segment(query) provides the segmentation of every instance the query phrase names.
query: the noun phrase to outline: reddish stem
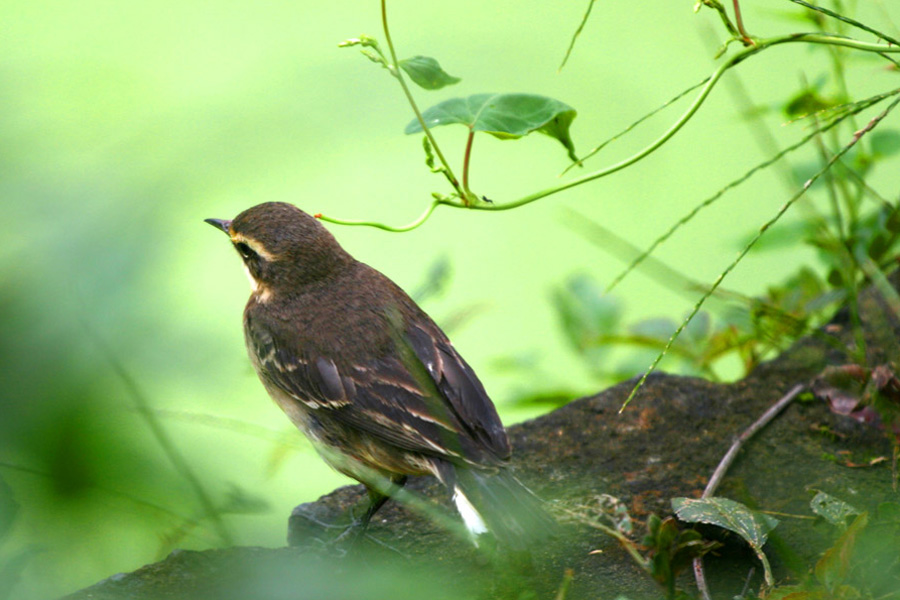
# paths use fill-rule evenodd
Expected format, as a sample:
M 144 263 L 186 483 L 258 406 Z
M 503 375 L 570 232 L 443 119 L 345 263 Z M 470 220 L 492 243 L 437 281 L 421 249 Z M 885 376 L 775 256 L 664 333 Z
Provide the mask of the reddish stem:
M 470 192 L 468 181 L 470 159 L 472 146 L 474 137 L 474 129 L 470 129 L 466 145 L 464 156 L 462 180 L 462 184 L 465 197 L 462 198 L 464 204 L 468 206 L 469 202 L 468 196 Z
M 742 37 L 743 41 L 746 45 L 752 45 L 753 43 L 746 31 L 743 24 L 741 12 L 739 4 L 739 0 L 733 0 L 733 4 L 735 15 L 736 24 L 739 32 Z

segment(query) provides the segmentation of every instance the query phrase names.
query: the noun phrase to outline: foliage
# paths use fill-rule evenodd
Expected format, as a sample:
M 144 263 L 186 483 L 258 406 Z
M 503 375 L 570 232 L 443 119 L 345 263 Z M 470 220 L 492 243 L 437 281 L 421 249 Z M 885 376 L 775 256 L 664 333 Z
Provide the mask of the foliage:
M 568 131 L 576 113 L 573 108 L 557 100 L 539 95 L 518 93 L 520 94 L 477 94 L 464 98 L 451 98 L 422 111 L 422 118 L 426 126 L 433 127 L 450 124 L 463 124 L 470 132 L 483 131 L 501 139 L 517 139 L 536 131 L 557 139 L 566 149 L 571 160 L 576 161 L 574 145 Z M 425 128 L 415 119 L 406 126 L 404 132 L 408 134 L 420 133 Z
M 726 498 L 709 497 L 700 499 L 682 498 L 674 498 L 671 506 L 680 520 L 690 523 L 704 523 L 714 525 L 736 533 L 749 544 L 763 565 L 766 584 L 771 587 L 775 582 L 770 565 L 763 551 L 769 532 L 777 526 L 778 520 L 762 513 L 753 511 L 742 504 Z
M 689 568 L 693 560 L 713 550 L 719 544 L 704 539 L 700 533 L 693 529 L 680 529 L 675 518 L 660 519 L 655 515 L 651 515 L 646 522 L 647 533 L 642 541 L 649 554 L 649 573 L 664 589 L 668 598 L 687 597 L 685 593 L 677 589 L 676 582 L 679 574 Z
M 899 50 L 890 35 L 841 13 L 840 3 L 836 11 L 795 0 L 804 10 L 799 17 L 816 31 L 766 38 L 749 34 L 736 1 L 733 21 L 718 0 L 701 0 L 695 7 L 715 10 L 729 36 L 718 55 L 724 55 L 733 41 L 743 48 L 731 53 L 708 79 L 680 94 L 579 159 L 575 157 L 568 130 L 575 110 L 558 101 L 531 94 L 498 95 L 480 94 L 447 100 L 421 112 L 403 82 L 387 28 L 386 6 L 382 1 L 384 31 L 393 59 L 386 58 L 370 35 L 352 41 L 375 50 L 366 55 L 389 70 L 403 85 L 416 117 L 406 128 L 407 133 L 424 131 L 428 166 L 446 176 L 456 191 L 449 196 L 434 192 L 434 200 L 419 219 L 400 229 L 372 222 L 350 222 L 322 217 L 333 222 L 370 225 L 400 232 L 420 226 L 439 205 L 492 210 L 514 208 L 627 168 L 662 146 L 694 116 L 723 74 L 751 57 L 783 44 L 806 43 L 816 50 L 830 54 L 832 69 L 787 95 L 780 109 L 793 123 L 805 123 L 812 131 L 800 141 L 758 165 L 694 208 L 644 252 L 637 252 L 624 272 L 600 294 L 587 275 L 575 276 L 553 293 L 554 303 L 567 338 L 596 378 L 617 380 L 644 373 L 635 391 L 664 356 L 671 353 L 682 371 L 714 378 L 723 359 L 736 355 L 745 372 L 825 322 L 834 308 L 847 299 L 853 312 L 856 292 L 864 282 L 891 268 L 897 249 L 899 222 L 898 203 L 887 200 L 866 181 L 878 164 L 900 152 L 900 133 L 878 126 L 896 105 L 896 101 L 862 128 L 855 120 L 858 114 L 899 93 L 898 89 L 855 101 L 846 83 L 851 52 L 876 54 L 895 69 L 900 63 L 892 56 Z M 605 296 L 632 270 L 644 264 L 655 249 L 702 210 L 757 173 L 786 158 L 787 154 L 808 146 L 818 149 L 817 163 L 801 162 L 792 166 L 797 190 L 784 207 L 744 244 L 740 254 L 713 283 L 693 286 L 704 292 L 680 325 L 657 319 L 627 326 L 616 312 L 615 302 Z M 625 161 L 509 203 L 496 204 L 471 191 L 468 179 L 472 136 L 479 129 L 500 137 L 516 137 L 538 130 L 558 138 L 567 147 L 574 164 L 581 165 L 610 142 L 699 86 L 701 90 L 687 111 L 657 140 Z M 766 294 L 752 299 L 719 289 L 722 281 L 754 246 L 765 249 L 764 235 L 801 196 L 823 195 L 829 199 L 827 214 L 812 210 L 788 243 L 802 242 L 818 250 L 821 266 L 798 265 L 798 272 L 780 284 L 772 283 Z M 469 129 L 460 185 L 429 131 L 429 127 L 459 122 Z M 628 346 L 653 350 L 656 356 L 648 370 L 641 351 L 616 368 L 608 364 L 609 347 Z M 725 306 L 716 324 L 700 307 L 712 297 Z M 565 65 L 594 7 L 591 1 L 565 55 Z M 861 30 L 889 44 L 873 44 L 852 39 L 850 30 Z M 851 362 L 865 360 L 865 342 L 857 336 L 857 346 L 848 352 Z M 748 123 L 754 126 L 766 111 L 761 109 Z M 542 396 L 559 398 L 561 390 L 548 390 Z M 429 59 L 429 64 L 442 74 L 435 60 Z
M 631 167 L 663 147 L 696 117 L 727 72 L 734 78 L 754 57 L 799 43 L 830 58 L 831 71 L 801 82 L 796 90 L 786 90 L 779 107 L 755 107 L 757 116 L 776 111 L 791 121 L 785 129 L 805 128 L 808 133 L 799 143 L 769 152 L 769 158 L 699 203 L 646 250 L 633 253 L 624 272 L 605 288 L 592 273 L 568 277 L 551 295 L 564 334 L 595 377 L 620 379 L 645 371 L 648 360 L 670 354 L 681 371 L 718 378 L 721 361 L 736 356 L 746 371 L 824 323 L 836 306 L 848 302 L 851 324 L 857 318 L 856 293 L 867 282 L 879 286 L 892 313 L 900 315 L 900 303 L 884 284 L 885 276 L 895 265 L 900 227 L 896 190 L 885 193 L 876 189 L 875 175 L 900 154 L 900 132 L 887 127 L 900 90 L 893 89 L 860 99 L 848 82 L 851 69 L 873 69 L 873 62 L 856 61 L 862 55 L 896 72 L 900 47 L 879 25 L 863 24 L 849 17 L 843 2 L 833 2 L 834 10 L 793 0 L 800 8 L 791 18 L 812 30 L 764 37 L 753 35 L 740 16 L 738 1 L 733 2 L 734 19 L 719 0 L 699 0 L 697 11 L 713 11 L 725 30 L 717 67 L 707 76 L 578 158 L 570 134 L 576 108 L 533 91 L 498 96 L 475 92 L 420 111 L 406 80 L 429 92 L 459 84 L 461 79 L 446 72 L 435 58 L 419 55 L 397 59 L 388 27 L 386 1 L 381 0 L 385 52 L 373 36 L 360 36 L 341 45 L 357 47 L 398 82 L 416 118 L 407 128 L 409 133 L 422 132 L 426 166 L 444 178 L 449 188 L 433 192 L 421 217 L 402 227 L 321 217 L 330 221 L 404 232 L 422 225 L 439 206 L 484 212 L 515 209 Z M 656 249 L 704 209 L 752 177 L 788 159 L 792 191 L 782 209 L 740 244 L 740 255 L 713 283 L 686 281 L 691 294 L 701 297 L 680 325 L 663 318 L 627 323 L 622 306 L 611 294 L 617 283 L 637 268 L 647 268 Z M 504 195 L 473 190 L 469 176 L 475 130 L 511 140 L 536 131 L 561 142 L 575 167 L 586 164 L 614 141 L 688 97 L 689 104 L 656 139 L 624 159 L 511 200 L 489 201 Z M 872 586 L 886 573 L 896 573 L 896 565 L 876 551 L 880 544 L 897 543 L 897 509 L 885 504 L 874 519 L 837 499 L 818 496 L 812 511 L 844 530 L 827 556 L 811 571 L 810 580 L 794 589 L 776 588 L 770 597 L 843 598 L 868 590 L 872 597 L 891 598 L 892 588 Z M 192 508 L 171 516 L 162 544 L 174 544 L 194 529 L 209 529 L 220 544 L 230 538 L 221 516 L 263 509 L 257 498 L 236 489 L 230 494 L 213 491 L 174 448 L 164 428 L 128 374 L 114 366 L 166 466 L 183 485 Z M 722 281 L 748 252 L 778 246 L 777 232 L 769 229 L 801 205 L 807 211 L 801 223 L 781 231 L 781 245 L 814 247 L 819 260 L 816 265 L 799 265 L 796 272 L 783 282 L 772 282 L 766 291 L 751 299 L 723 288 Z M 688 559 L 709 550 L 692 530 L 680 530 L 672 519 L 647 521 L 647 535 L 639 545 L 625 526 L 631 521 L 615 510 L 607 526 L 636 553 L 644 552 L 639 561 L 672 597 L 675 576 Z M 848 370 L 862 374 L 855 397 L 861 408 L 871 406 L 885 425 L 897 423 L 894 365 L 868 365 L 865 341 L 860 334 L 845 353 Z M 450 164 L 430 131 L 435 125 L 461 123 L 469 134 L 460 166 Z M 586 390 L 532 390 L 527 400 L 561 403 Z M 3 585 L 13 580 L 29 554 L 16 554 L 0 576 Z M 591 0 L 565 55 L 570 57 L 595 5 Z M 90 478 L 64 472 L 58 484 L 90 487 Z M 610 357 L 615 348 L 627 347 L 633 354 L 613 364 Z M 791 153 L 800 149 L 816 151 L 814 159 L 793 157 Z M 1 521 L 0 543 L 7 534 L 10 524 Z M 137 496 L 127 500 L 159 509 Z M 749 127 L 762 127 L 760 119 L 748 118 Z M 65 357 L 53 355 L 57 370 Z M 701 311 L 708 298 L 715 308 Z M 602 235 L 588 238 L 600 246 Z M 753 539 L 762 546 L 760 530 Z
M 660 519 L 656 514 L 649 514 L 646 523 L 636 526 L 625 504 L 617 498 L 604 494 L 596 497 L 594 505 L 581 507 L 568 513 L 578 522 L 600 530 L 616 539 L 648 576 L 661 586 L 669 600 L 691 597 L 677 586 L 678 576 L 690 566 L 693 560 L 715 550 L 720 544 L 703 538 L 695 529 L 679 527 L 677 520 L 671 517 Z M 645 533 L 638 538 L 640 529 Z
M 851 505 L 838 498 L 824 492 L 819 491 L 810 502 L 810 509 L 817 515 L 822 517 L 829 523 L 842 529 L 846 528 L 848 518 L 852 516 L 859 515 L 860 511 Z
M 888 502 L 879 505 L 874 519 L 867 513 L 856 513 L 850 524 L 838 523 L 839 534 L 833 545 L 823 554 L 802 583 L 776 587 L 766 596 L 767 600 L 848 600 L 858 598 L 878 598 L 886 600 L 896 600 L 900 595 L 900 504 Z M 817 513 L 815 498 L 811 505 Z

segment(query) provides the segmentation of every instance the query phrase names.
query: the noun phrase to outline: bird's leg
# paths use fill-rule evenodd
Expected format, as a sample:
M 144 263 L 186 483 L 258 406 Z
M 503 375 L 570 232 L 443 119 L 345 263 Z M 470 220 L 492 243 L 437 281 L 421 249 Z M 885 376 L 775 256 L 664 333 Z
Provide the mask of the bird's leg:
M 386 494 L 367 486 L 367 490 L 370 501 L 366 511 L 360 519 L 354 521 L 335 541 L 340 541 L 351 535 L 351 544 L 355 542 L 360 536 L 365 535 L 369 524 L 372 518 L 379 509 L 390 499 L 392 494 L 404 486 L 408 478 L 405 475 L 391 476 L 391 487 Z
M 408 479 L 406 475 L 391 478 L 392 486 L 386 495 L 372 488 L 367 488 L 370 500 L 370 503 L 365 513 L 358 523 L 363 533 L 365 532 L 371 519 L 380 508 L 391 498 L 392 494 L 402 488 Z

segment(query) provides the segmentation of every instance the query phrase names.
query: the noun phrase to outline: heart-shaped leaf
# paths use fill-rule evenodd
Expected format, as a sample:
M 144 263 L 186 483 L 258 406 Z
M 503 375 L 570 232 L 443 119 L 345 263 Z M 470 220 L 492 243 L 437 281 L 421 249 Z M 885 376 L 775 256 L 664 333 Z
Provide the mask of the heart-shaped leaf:
M 573 107 L 554 99 L 534 94 L 477 94 L 464 98 L 455 98 L 447 100 L 429 108 L 421 114 L 428 127 L 458 123 L 466 126 L 473 131 L 483 131 L 501 139 L 517 139 L 535 131 L 551 136 L 564 145 L 571 160 L 577 160 L 569 131 L 570 126 L 577 113 Z M 412 120 L 405 129 L 405 133 L 412 134 L 423 131 L 418 120 Z
M 414 83 L 427 90 L 435 90 L 458 83 L 462 79 L 450 75 L 443 70 L 437 60 L 433 58 L 424 56 L 416 56 L 399 61 L 399 66 L 407 73 Z

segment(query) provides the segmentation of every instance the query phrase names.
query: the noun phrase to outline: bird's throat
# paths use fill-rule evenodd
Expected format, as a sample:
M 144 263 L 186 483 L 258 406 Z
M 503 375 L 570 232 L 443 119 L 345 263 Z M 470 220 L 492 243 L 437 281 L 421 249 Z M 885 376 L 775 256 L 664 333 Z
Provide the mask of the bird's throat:
M 252 274 L 249 268 L 244 264 L 244 271 L 250 283 L 252 291 L 252 295 L 258 303 L 264 303 L 268 301 L 271 296 L 271 293 L 269 289 L 261 284 Z

